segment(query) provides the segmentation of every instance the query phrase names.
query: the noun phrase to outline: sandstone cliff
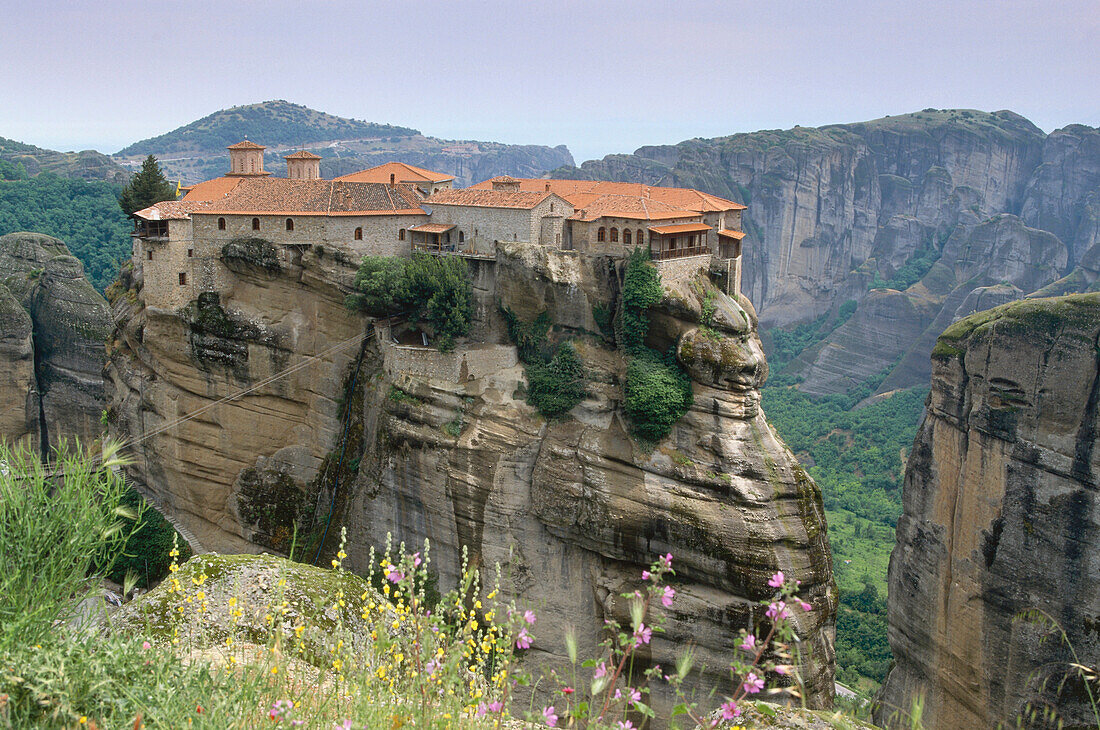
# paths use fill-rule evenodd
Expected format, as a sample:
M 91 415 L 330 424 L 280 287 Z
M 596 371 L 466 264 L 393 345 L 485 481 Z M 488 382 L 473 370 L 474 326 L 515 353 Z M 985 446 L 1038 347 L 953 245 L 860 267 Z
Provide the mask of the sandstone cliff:
M 1097 402 L 1100 391 L 1100 293 L 1016 302 L 960 320 L 945 331 L 933 350 L 930 400 L 906 469 L 903 509 L 889 571 L 889 635 L 896 662 L 883 689 L 882 721 L 896 708 L 908 709 L 912 696 L 926 694 L 925 719 L 928 728 L 987 728 L 1001 721 L 1011 724 L 1027 703 L 1054 703 L 1069 727 L 1096 727 L 1082 701 L 1081 684 L 1070 680 L 1060 693 L 1055 689 L 1070 658 L 1064 646 L 1039 627 L 1013 619 L 1024 609 L 1042 609 L 1063 627 L 1083 663 L 1095 666 L 1100 659 L 1097 616 L 1100 611 L 1100 500 L 1097 489 L 1100 466 Z M 1039 685 L 1052 676 L 1044 692 Z
M 1017 297 L 1041 290 L 1045 295 L 1087 290 L 1100 274 L 1100 130 L 1075 124 L 1047 135 L 1013 112 L 931 110 L 861 123 L 767 131 L 639 149 L 632 155 L 615 155 L 553 172 L 554 176 L 630 180 L 695 187 L 746 203 L 744 290 L 758 306 L 764 327 L 808 321 L 850 299 L 861 302 L 856 314 L 817 351 L 806 353 L 798 369 L 805 390 L 819 394 L 841 392 L 851 384 L 889 370 L 880 391 L 921 384 L 928 379 L 927 353 L 943 328 L 969 311 L 962 306 L 974 289 L 1005 284 L 1018 290 Z M 877 288 L 891 285 L 906 291 Z
M 354 273 L 351 263 L 315 250 L 275 267 L 236 262 L 231 284 L 176 312 L 142 307 L 140 271 L 125 283 L 134 291 L 114 304 L 120 323 L 110 353 L 111 406 L 119 435 L 142 440 L 130 476 L 205 548 L 226 551 L 285 550 L 295 526 L 310 540 L 327 532 L 326 559 L 341 524 L 349 529 L 348 567 L 363 569 L 369 547 L 383 545 L 388 533 L 412 546 L 428 539 L 441 585 L 453 585 L 465 550 L 474 565 L 503 571 L 503 589 L 538 609 L 541 617 L 530 661 L 549 667 L 563 662 L 565 628 L 575 626 L 582 652 L 593 653 L 606 617 L 626 615 L 619 593 L 636 585 L 642 568 L 658 553 L 675 554 L 679 597 L 668 631 L 642 660 L 668 665 L 689 641 L 697 645 L 711 685 L 718 682 L 739 628 L 761 617 L 754 601 L 765 597 L 767 576 L 777 568 L 798 578 L 815 611 L 797 616 L 811 705 L 831 703 L 835 590 L 819 490 L 771 430 L 760 409 L 758 389 L 767 373 L 751 304 L 719 295 L 713 334 L 702 335 L 698 323 L 705 278 L 667 288 L 665 301 L 654 314 L 653 345 L 679 344 L 678 355 L 694 378 L 695 404 L 665 441 L 648 450 L 631 439 L 621 414 L 623 359 L 597 325 L 593 305 L 614 306 L 622 262 L 516 244 L 501 247 L 495 261 L 473 262 L 476 322 L 470 339 L 451 355 L 395 345 L 387 336 L 358 344 L 369 323 L 342 306 Z M 525 377 L 499 318 L 501 302 L 527 321 L 546 310 L 555 324 L 555 337 L 573 337 L 586 369 L 589 395 L 567 418 L 548 422 L 524 401 Z M 231 402 L 211 404 L 305 360 L 319 356 L 303 369 Z M 186 413 L 197 417 L 157 433 Z M 669 698 L 654 692 L 658 705 L 667 711 Z
M 111 322 L 106 303 L 85 278 L 82 265 L 57 238 L 31 233 L 16 233 L 0 237 L 0 322 L 0 361 L 4 386 L 0 391 L 0 438 L 8 442 L 30 437 L 35 446 L 55 447 L 62 438 L 76 437 L 88 443 L 102 432 L 104 343 Z

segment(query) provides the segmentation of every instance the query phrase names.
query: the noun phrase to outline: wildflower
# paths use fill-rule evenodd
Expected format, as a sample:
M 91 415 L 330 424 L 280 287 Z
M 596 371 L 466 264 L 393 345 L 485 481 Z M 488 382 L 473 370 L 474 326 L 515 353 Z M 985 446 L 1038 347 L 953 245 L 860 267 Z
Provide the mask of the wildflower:
M 665 586 L 661 598 L 661 602 L 666 608 L 671 607 L 676 591 L 669 586 Z
M 516 647 L 520 649 L 528 649 L 531 645 L 532 638 L 525 627 L 520 630 L 516 640 Z
M 623 721 L 618 721 L 615 727 L 619 730 L 634 730 L 635 727 L 630 720 L 625 720 Z
M 778 588 L 782 587 L 785 582 L 785 577 L 782 571 L 779 571 L 771 577 L 768 582 L 769 587 Z
M 412 556 L 413 562 L 414 567 L 419 567 L 422 562 L 419 551 Z
M 574 693 L 574 688 L 570 687 L 566 686 L 568 687 L 563 687 L 561 691 L 565 695 L 570 695 Z
M 666 569 L 671 569 L 671 565 L 673 556 L 670 552 L 665 555 L 659 557 L 659 561 L 662 567 Z
M 503 702 L 498 700 L 488 703 L 488 710 L 493 713 L 499 713 L 503 708 Z
M 729 700 L 721 706 L 722 715 L 722 719 L 727 720 L 731 720 L 741 715 L 741 710 L 733 700 Z
M 649 570 L 643 570 L 641 575 L 642 575 L 642 580 L 647 581 L 651 579 L 652 575 Z
M 536 621 L 536 617 L 535 613 L 531 610 L 526 610 L 523 617 L 525 622 L 529 625 L 533 625 Z
M 142 644 L 142 648 L 143 650 L 147 650 L 151 648 L 151 645 L 149 641 L 145 640 Z
M 555 713 L 553 706 L 549 706 L 543 709 L 543 715 L 546 722 L 549 727 L 555 727 L 559 718 Z
M 791 667 L 787 665 L 776 665 L 775 669 L 776 673 L 784 676 L 789 675 Z
M 353 725 L 351 719 L 345 719 L 343 723 L 334 725 L 337 730 L 352 730 Z
M 475 715 L 479 718 L 484 717 L 488 709 L 486 703 L 479 703 L 476 708 Z
M 607 674 L 607 669 L 606 662 L 601 662 L 597 667 L 594 673 L 594 679 L 602 677 Z
M 635 646 L 638 647 L 644 644 L 649 644 L 652 636 L 652 629 L 643 623 L 640 623 L 634 635 L 635 641 Z
M 87 716 L 81 716 L 79 719 L 79 724 L 87 724 L 88 720 Z
M 774 620 L 779 619 L 784 619 L 789 617 L 789 612 L 784 601 L 778 601 L 770 604 L 768 609 L 765 611 L 765 615 L 770 619 Z
M 747 676 L 743 685 L 745 692 L 752 694 L 760 692 L 764 687 L 764 679 L 758 676 L 751 671 Z
M 634 688 L 627 687 L 628 704 L 633 704 L 641 700 L 641 695 L 640 691 Z
M 757 650 L 756 641 L 756 636 L 752 634 L 748 634 L 740 645 L 739 648 L 747 652 L 752 653 Z
M 812 605 L 806 602 L 799 599 L 800 608 L 805 612 L 810 612 L 812 609 Z
M 386 577 L 391 583 L 397 583 L 405 577 L 394 565 L 390 564 L 386 569 L 387 570 Z

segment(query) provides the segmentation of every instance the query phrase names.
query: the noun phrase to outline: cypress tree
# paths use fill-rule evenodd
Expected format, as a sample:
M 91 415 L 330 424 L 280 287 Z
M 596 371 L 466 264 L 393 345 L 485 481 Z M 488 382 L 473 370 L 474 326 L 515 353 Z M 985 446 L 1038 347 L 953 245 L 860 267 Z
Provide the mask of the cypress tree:
M 120 194 L 118 200 L 120 206 L 126 215 L 131 215 L 136 211 L 141 210 L 155 203 L 175 199 L 175 189 L 164 176 L 154 155 L 150 155 L 143 161 L 141 170 L 132 177 L 130 181 Z

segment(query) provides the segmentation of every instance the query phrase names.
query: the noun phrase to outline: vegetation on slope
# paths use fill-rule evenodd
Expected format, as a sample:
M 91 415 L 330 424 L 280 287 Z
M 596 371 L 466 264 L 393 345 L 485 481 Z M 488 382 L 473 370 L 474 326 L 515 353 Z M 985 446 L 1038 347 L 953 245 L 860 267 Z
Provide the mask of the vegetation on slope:
M 65 178 L 49 173 L 42 173 L 36 177 L 0 181 L 0 235 L 22 231 L 30 231 L 51 235 L 64 241 L 69 249 L 84 264 L 86 276 L 100 292 L 116 277 L 119 263 L 128 259 L 131 252 L 129 224 L 118 203 L 119 186 L 108 183 Z
M 60 152 L 0 137 L 0 180 L 33 177 L 47 172 L 68 178 L 105 181 L 120 184 L 125 182 L 130 174 L 108 156 L 93 150 L 77 152 Z M 11 174 L 17 170 L 24 174 Z
M 124 156 L 205 151 L 222 151 L 225 147 L 248 138 L 266 145 L 302 145 L 325 141 L 368 138 L 408 137 L 419 134 L 418 130 L 386 124 L 379 124 L 335 116 L 282 100 L 274 100 L 221 110 L 162 135 L 134 143 L 119 151 L 118 155 Z
M 584 368 L 572 343 L 568 341 L 555 345 L 548 339 L 552 324 L 548 313 L 544 311 L 530 323 L 523 322 L 510 308 L 502 305 L 501 310 L 508 328 L 509 334 L 525 367 L 525 372 L 528 382 L 527 402 L 537 408 L 547 419 L 563 416 L 584 399 L 586 393 Z
M 155 156 L 149 154 L 144 161 L 140 170 L 131 179 L 119 194 L 118 201 L 120 207 L 127 216 L 159 202 L 176 199 L 176 187 L 171 185 L 163 174 Z

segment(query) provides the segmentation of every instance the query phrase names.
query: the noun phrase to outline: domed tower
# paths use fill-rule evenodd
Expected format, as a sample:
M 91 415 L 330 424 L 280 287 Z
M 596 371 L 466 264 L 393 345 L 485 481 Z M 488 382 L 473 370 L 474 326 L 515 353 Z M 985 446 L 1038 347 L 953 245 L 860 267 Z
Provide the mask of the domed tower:
M 246 139 L 241 142 L 227 147 L 230 154 L 230 170 L 227 176 L 266 176 L 271 174 L 263 170 L 263 153 L 266 148 Z
M 284 157 L 287 164 L 287 179 L 313 180 L 320 179 L 320 171 L 319 166 L 321 157 L 306 151 L 299 151 Z

